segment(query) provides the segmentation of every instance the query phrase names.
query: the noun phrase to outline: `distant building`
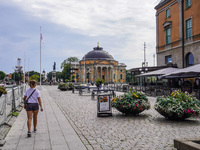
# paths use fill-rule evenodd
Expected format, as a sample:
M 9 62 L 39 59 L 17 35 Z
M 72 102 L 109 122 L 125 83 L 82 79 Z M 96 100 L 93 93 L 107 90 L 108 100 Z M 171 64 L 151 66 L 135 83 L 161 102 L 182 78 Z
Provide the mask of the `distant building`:
M 200 10 L 199 12 L 200 6 L 200 0 L 161 0 L 155 8 L 157 12 L 156 13 L 156 39 L 157 61 L 157 65 L 160 66 L 164 65 L 170 62 L 177 65 L 180 68 L 187 67 L 196 64 L 200 64 Z
M 77 76 L 78 81 L 83 82 L 95 82 L 97 78 L 101 78 L 102 79 L 106 82 L 108 83 L 111 82 L 126 82 L 126 66 L 124 63 L 120 63 L 116 60 L 107 52 L 101 47 L 99 47 L 99 43 L 93 50 L 88 52 L 79 62 L 79 65 L 76 64 L 76 68 L 74 63 L 73 66 L 75 69 L 76 71 L 78 68 L 77 74 L 78 78 Z

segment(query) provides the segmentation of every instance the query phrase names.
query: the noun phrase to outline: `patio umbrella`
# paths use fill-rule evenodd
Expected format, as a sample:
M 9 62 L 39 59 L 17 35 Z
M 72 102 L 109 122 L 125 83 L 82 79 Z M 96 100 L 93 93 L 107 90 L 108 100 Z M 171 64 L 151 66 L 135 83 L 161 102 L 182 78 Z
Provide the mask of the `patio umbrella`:
M 150 72 L 138 75 L 136 77 L 153 76 L 159 76 L 171 73 L 180 69 L 176 68 L 169 67 L 169 68 L 160 69 L 155 71 Z
M 161 77 L 166 78 L 186 78 L 199 77 L 200 75 L 200 64 L 196 64 L 198 65 L 194 65 L 186 68 L 180 69 L 176 71 L 166 74 Z

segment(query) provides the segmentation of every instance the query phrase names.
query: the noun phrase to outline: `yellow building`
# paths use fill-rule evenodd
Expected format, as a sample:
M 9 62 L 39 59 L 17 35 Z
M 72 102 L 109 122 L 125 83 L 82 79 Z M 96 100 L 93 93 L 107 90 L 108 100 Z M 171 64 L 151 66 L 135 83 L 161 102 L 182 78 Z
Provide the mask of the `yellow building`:
M 125 82 L 126 80 L 126 66 L 124 63 L 120 63 L 117 61 L 107 52 L 101 47 L 100 48 L 98 44 L 96 48 L 95 46 L 92 51 L 90 51 L 79 61 L 78 72 L 78 81 L 81 82 L 95 82 L 97 78 L 100 78 L 104 80 L 106 82 L 104 83 L 117 82 Z

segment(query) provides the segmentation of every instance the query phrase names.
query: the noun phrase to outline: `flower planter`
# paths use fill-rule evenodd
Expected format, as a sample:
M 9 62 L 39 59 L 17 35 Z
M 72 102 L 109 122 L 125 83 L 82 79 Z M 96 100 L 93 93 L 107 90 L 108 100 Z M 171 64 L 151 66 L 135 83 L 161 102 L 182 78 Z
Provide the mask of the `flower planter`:
M 67 88 L 60 88 L 61 91 L 67 91 L 69 89 Z
M 146 109 L 137 110 L 139 109 L 133 109 L 136 107 L 129 108 L 115 107 L 116 109 L 122 113 L 126 114 L 124 115 L 130 115 L 128 114 L 132 115 L 136 115 L 144 111 Z
M 176 113 L 171 112 L 170 114 L 166 112 L 165 111 L 160 109 L 157 109 L 155 110 L 167 119 L 172 120 L 186 120 L 184 119 L 188 118 L 192 116 L 192 113 L 187 113 L 186 115 L 186 113 L 181 116 L 180 116 Z
M 131 89 L 130 92 L 126 93 L 123 95 L 113 98 L 112 102 L 111 103 L 112 107 L 114 107 L 119 111 L 127 115 L 129 114 L 134 115 L 136 115 L 144 111 L 145 110 L 150 108 L 150 104 L 144 93 L 135 91 Z
M 72 83 L 61 83 L 58 85 L 58 89 L 60 89 L 62 91 L 72 90 L 74 86 L 74 84 Z
M 162 97 L 158 97 L 156 102 L 154 106 L 155 110 L 167 119 L 174 120 L 183 120 L 190 117 L 194 114 L 199 114 L 200 112 L 200 101 L 188 93 L 184 93 L 179 91 L 174 91 L 170 96 Z

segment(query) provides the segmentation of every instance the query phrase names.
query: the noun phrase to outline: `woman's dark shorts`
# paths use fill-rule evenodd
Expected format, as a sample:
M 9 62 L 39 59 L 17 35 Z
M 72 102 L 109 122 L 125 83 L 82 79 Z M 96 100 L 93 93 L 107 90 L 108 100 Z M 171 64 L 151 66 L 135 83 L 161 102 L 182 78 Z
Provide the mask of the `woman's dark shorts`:
M 39 110 L 39 104 L 37 103 L 27 103 L 26 110 L 27 111 L 35 111 Z

